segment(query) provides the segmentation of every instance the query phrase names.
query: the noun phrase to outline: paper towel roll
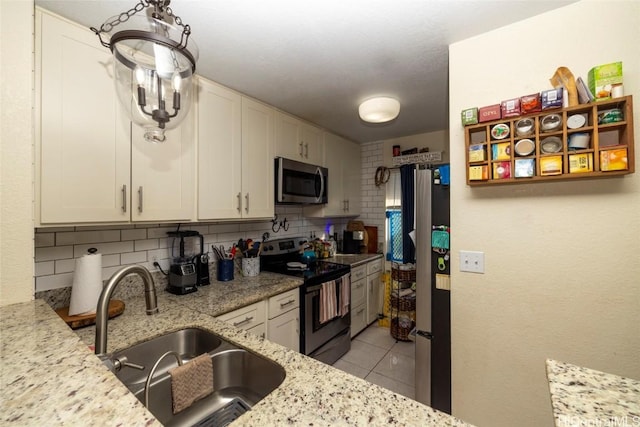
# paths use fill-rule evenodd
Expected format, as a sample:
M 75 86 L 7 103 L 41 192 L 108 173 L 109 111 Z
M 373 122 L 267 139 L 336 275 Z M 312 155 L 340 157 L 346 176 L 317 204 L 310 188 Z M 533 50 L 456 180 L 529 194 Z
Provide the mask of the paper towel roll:
M 69 313 L 70 316 L 81 314 L 91 314 L 96 312 L 98 299 L 103 288 L 102 273 L 102 265 L 101 254 L 97 253 L 92 253 L 76 259 L 73 280 Z

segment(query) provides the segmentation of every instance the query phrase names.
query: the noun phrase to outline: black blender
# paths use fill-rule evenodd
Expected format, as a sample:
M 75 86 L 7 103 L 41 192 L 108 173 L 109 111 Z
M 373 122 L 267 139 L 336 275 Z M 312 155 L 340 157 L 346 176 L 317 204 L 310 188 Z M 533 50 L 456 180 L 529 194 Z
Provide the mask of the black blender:
M 167 291 L 177 295 L 183 295 L 197 291 L 198 277 L 198 269 L 203 249 L 203 236 L 196 231 L 187 230 L 185 231 L 177 231 L 167 232 L 167 235 L 172 239 L 171 243 L 172 261 L 169 272 Z M 199 250 L 195 248 L 199 242 Z

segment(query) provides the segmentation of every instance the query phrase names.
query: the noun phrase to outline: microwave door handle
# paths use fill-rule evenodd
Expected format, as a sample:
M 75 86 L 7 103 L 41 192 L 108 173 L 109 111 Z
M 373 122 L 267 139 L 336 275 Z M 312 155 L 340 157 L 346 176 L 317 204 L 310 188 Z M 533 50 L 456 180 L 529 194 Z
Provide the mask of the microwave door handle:
M 284 172 L 283 163 L 282 159 L 278 159 L 277 164 L 277 169 L 276 173 L 277 175 L 276 179 L 277 195 L 277 202 L 284 202 L 283 197 L 283 193 L 284 179 L 283 174 Z
M 322 173 L 321 169 L 318 167 L 316 171 L 316 175 L 319 176 L 320 180 L 320 189 L 319 193 L 316 193 L 316 200 L 317 202 L 321 202 L 325 189 L 324 175 Z

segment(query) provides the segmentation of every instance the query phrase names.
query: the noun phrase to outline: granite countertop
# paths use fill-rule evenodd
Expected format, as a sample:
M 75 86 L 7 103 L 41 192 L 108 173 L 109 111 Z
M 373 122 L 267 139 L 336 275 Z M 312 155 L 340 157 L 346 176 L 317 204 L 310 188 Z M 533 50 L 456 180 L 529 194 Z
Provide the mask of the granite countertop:
M 468 426 L 464 422 L 419 403 L 218 320 L 214 316 L 299 286 L 299 279 L 262 272 L 258 277 L 223 283 L 215 282 L 193 294 L 179 297 L 160 291 L 158 298 L 159 314 L 148 316 L 144 313 L 144 297 L 132 297 L 125 300 L 126 308 L 123 314 L 108 322 L 108 350 L 113 351 L 156 336 L 187 327 L 197 327 L 209 330 L 236 344 L 269 358 L 285 368 L 286 378 L 280 386 L 233 423 L 233 425 L 380 425 L 397 424 L 401 425 Z M 94 327 L 83 328 L 74 333 L 43 300 L 0 307 L 0 402 L 0 424 L 33 425 L 56 425 L 73 423 L 85 425 L 161 425 L 94 355 L 87 347 L 94 342 Z
M 626 378 L 559 361 L 548 359 L 546 363 L 554 417 L 556 426 L 617 425 L 640 425 L 640 380 Z
M 327 261 L 342 264 L 347 264 L 352 267 L 378 259 L 383 257 L 383 254 L 369 253 L 365 254 L 337 254 L 329 258 L 323 259 L 323 261 Z

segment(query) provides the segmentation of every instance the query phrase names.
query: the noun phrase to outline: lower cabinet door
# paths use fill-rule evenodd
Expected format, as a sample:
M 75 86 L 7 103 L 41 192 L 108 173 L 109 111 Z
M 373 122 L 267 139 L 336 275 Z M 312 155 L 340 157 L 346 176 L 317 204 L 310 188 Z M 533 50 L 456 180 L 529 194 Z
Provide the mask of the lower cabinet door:
M 366 302 L 365 302 L 351 309 L 351 337 L 353 337 L 365 328 L 367 324 L 367 306 Z
M 251 333 L 262 338 L 266 338 L 266 327 L 265 323 L 262 323 L 249 329 L 246 329 L 246 331 Z
M 268 320 L 267 331 L 267 339 L 273 342 L 277 343 L 295 351 L 299 352 L 299 309 L 295 309 Z

